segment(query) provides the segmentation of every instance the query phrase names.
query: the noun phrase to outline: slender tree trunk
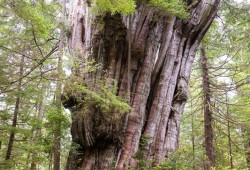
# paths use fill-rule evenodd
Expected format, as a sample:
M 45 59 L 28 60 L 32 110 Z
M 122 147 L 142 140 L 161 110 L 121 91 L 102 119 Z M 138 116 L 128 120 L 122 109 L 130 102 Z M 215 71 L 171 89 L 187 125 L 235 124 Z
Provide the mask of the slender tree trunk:
M 73 117 L 71 130 L 73 142 L 78 144 L 77 149 L 70 152 L 66 169 L 100 169 L 105 170 L 111 168 L 121 170 L 131 168 L 140 170 L 141 162 L 148 167 L 155 166 L 165 159 L 169 157 L 171 153 L 177 149 L 181 117 L 187 98 L 189 77 L 196 50 L 217 12 L 220 0 L 211 1 L 207 0 L 202 0 L 190 9 L 190 18 L 182 20 L 139 2 L 135 13 L 130 16 L 115 15 L 93 16 L 86 1 L 82 0 L 74 0 L 71 5 L 70 15 L 71 31 L 69 39 L 69 51 L 81 61 L 75 75 L 79 77 L 80 83 L 87 85 L 89 89 L 93 91 L 97 89 L 96 82 L 104 77 L 116 80 L 118 85 L 118 96 L 127 96 L 129 87 L 129 103 L 132 108 L 131 112 L 112 123 L 106 121 L 101 110 L 96 111 L 96 106 L 86 109 L 85 104 L 79 104 L 79 97 L 68 91 L 69 87 L 65 87 L 65 95 L 64 106 L 71 109 Z M 98 69 L 89 73 L 85 71 L 84 62 L 93 60 L 99 65 Z M 111 119 L 115 113 L 110 113 Z M 106 128 L 105 133 L 100 129 Z
M 234 166 L 233 165 L 233 160 L 232 151 L 231 136 L 230 127 L 230 123 L 228 120 L 227 124 L 228 138 L 228 146 L 230 158 L 230 166 L 232 170 Z
M 66 0 L 62 0 L 62 9 L 61 20 L 62 18 L 61 25 L 60 35 L 59 50 L 58 56 L 57 75 L 56 92 L 55 96 L 56 95 L 55 103 L 59 117 L 62 115 L 62 103 L 61 99 L 62 89 L 62 78 L 63 74 L 62 65 L 63 54 L 64 38 L 64 24 L 66 5 Z M 60 162 L 61 143 L 61 122 L 60 117 L 56 123 L 56 125 L 54 135 L 54 170 L 60 170 Z
M 191 117 L 191 131 L 192 133 L 191 138 L 192 144 L 192 148 L 193 160 L 192 158 L 193 170 L 197 169 L 195 167 L 195 143 L 194 128 L 194 113 L 190 113 L 192 114 Z M 192 103 L 192 99 L 190 103 L 191 103 L 191 108 L 190 108 L 192 112 L 193 105 Z
M 20 98 L 20 94 L 19 93 L 16 99 L 15 105 L 13 118 L 12 123 L 12 129 L 10 134 L 8 146 L 5 160 L 9 160 L 11 158 L 11 154 L 13 149 L 13 145 L 15 137 L 15 129 L 17 125 L 17 120 L 19 111 L 21 96 Z M 22 83 L 22 79 L 24 67 L 24 56 L 22 56 L 21 59 L 20 64 L 19 75 L 19 79 L 17 88 L 17 92 L 21 92 Z
M 215 166 L 215 159 L 213 141 L 213 136 L 212 119 L 211 100 L 210 80 L 209 78 L 208 67 L 208 61 L 204 48 L 202 48 L 201 51 L 201 56 L 202 76 L 203 82 L 202 80 L 203 90 L 203 101 L 204 121 L 204 126 L 205 142 L 205 146 L 206 156 L 207 156 L 209 161 L 206 164 L 206 169 L 210 169 Z
M 32 153 L 31 163 L 30 166 L 30 170 L 37 170 L 38 165 L 37 160 L 38 152 L 34 150 Z M 42 120 L 43 119 L 43 115 L 42 111 L 43 101 L 41 101 L 37 103 L 37 118 L 38 120 Z M 41 133 L 41 129 L 40 127 L 36 129 L 35 128 L 35 133 L 34 137 L 33 142 L 35 145 L 38 141 L 39 137 Z
M 248 169 L 250 169 L 250 150 L 249 152 L 250 148 L 250 141 L 249 143 L 250 140 L 248 140 L 248 141 L 245 146 L 246 146 L 247 151 L 246 154 L 246 160 Z M 248 133 L 248 135 L 249 135 L 249 134 Z
M 48 156 L 48 162 L 49 160 L 48 169 L 51 170 L 53 169 L 53 154 L 51 151 Z
M 228 145 L 230 160 L 230 166 L 232 170 L 234 166 L 233 165 L 233 160 L 232 151 L 231 136 L 230 126 L 230 122 L 228 119 L 227 124 L 227 131 L 228 141 Z M 226 92 L 226 105 L 227 117 L 229 118 L 230 115 L 228 114 L 230 114 L 228 104 L 228 97 Z
M 250 134 L 249 130 L 245 130 L 245 128 L 242 128 L 242 130 L 244 134 L 244 138 L 245 142 L 244 145 L 246 158 L 247 168 L 250 169 Z

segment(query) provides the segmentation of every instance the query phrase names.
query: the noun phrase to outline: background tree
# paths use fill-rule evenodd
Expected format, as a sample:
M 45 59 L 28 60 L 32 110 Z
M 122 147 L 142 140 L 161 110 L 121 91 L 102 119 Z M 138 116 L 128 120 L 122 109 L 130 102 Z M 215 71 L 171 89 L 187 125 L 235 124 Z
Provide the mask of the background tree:
M 209 63 L 208 70 L 211 90 L 210 94 L 212 99 L 212 104 L 210 104 L 210 108 L 214 113 L 212 117 L 213 121 L 212 125 L 214 138 L 213 142 L 214 146 L 214 153 L 216 157 L 215 165 L 216 169 L 247 168 L 246 158 L 244 144 L 246 140 L 243 134 L 247 131 L 242 130 L 241 126 L 244 126 L 244 129 L 249 129 L 248 122 L 248 113 L 249 101 L 245 100 L 241 100 L 243 96 L 241 92 L 247 93 L 249 84 L 248 79 L 248 59 L 245 58 L 249 53 L 248 41 L 249 37 L 243 30 L 247 29 L 249 17 L 246 17 L 246 10 L 250 8 L 247 2 L 242 4 L 232 1 L 222 2 L 222 7 L 219 13 L 219 17 L 210 29 L 204 41 Z M 203 128 L 202 129 L 203 121 L 201 109 L 202 101 L 201 78 L 201 68 L 199 67 L 201 60 L 197 58 L 195 66 L 192 72 L 191 81 L 190 100 L 188 103 L 182 124 L 181 143 L 180 149 L 173 156 L 179 164 L 177 165 L 177 169 L 182 169 L 186 167 L 192 168 L 191 165 L 197 169 L 203 166 L 205 151 L 203 142 L 206 134 L 202 134 Z M 190 148 L 193 134 L 195 134 L 195 142 L 194 149 Z M 191 159 L 194 153 L 195 159 Z M 244 74 L 241 69 L 246 71 Z M 187 160 L 182 163 L 181 160 Z M 193 164 L 189 165 L 191 161 Z
M 60 117 L 62 117 L 62 107 L 61 96 L 62 92 L 63 74 L 63 67 L 62 62 L 63 58 L 64 38 L 64 25 L 66 6 L 66 1 L 64 0 L 62 1 L 61 26 L 60 30 L 59 49 L 58 57 L 57 70 L 57 80 L 56 84 L 55 101 L 55 106 L 56 104 L 59 120 L 60 121 L 56 121 L 54 139 L 55 144 L 54 145 L 54 170 L 60 170 L 60 164 L 61 156 L 60 151 L 61 153 L 61 134 L 62 136 L 61 129 L 61 121 Z
M 211 169 L 211 167 L 215 167 L 215 158 L 213 142 L 213 129 L 212 124 L 213 120 L 212 115 L 213 114 L 211 109 L 212 105 L 211 90 L 210 84 L 211 84 L 209 75 L 208 70 L 209 65 L 205 50 L 204 48 L 201 48 L 201 59 L 202 79 L 202 84 L 203 98 L 203 102 L 204 122 L 204 132 L 205 144 L 206 156 L 207 156 L 209 161 L 205 164 L 205 169 Z
M 55 72 L 56 55 L 54 55 L 58 48 L 58 32 L 57 27 L 58 22 L 56 17 L 60 10 L 56 1 L 52 2 L 38 1 L 12 1 L 0 0 L 0 13 L 1 21 L 0 34 L 0 44 L 1 66 L 0 77 L 1 81 L 0 86 L 0 139 L 1 143 L 0 160 L 0 169 L 39 169 L 50 164 L 49 156 L 53 147 L 51 137 L 52 125 L 56 116 L 51 116 L 57 113 L 51 106 L 49 110 L 47 105 L 51 105 L 55 90 L 54 84 L 57 82 L 54 78 Z M 62 134 L 64 133 L 64 129 L 68 127 L 68 120 L 63 114 L 59 116 L 62 121 Z M 63 148 L 68 148 L 66 144 Z M 65 161 L 63 158 L 62 165 Z M 63 143 L 65 142 L 65 136 Z

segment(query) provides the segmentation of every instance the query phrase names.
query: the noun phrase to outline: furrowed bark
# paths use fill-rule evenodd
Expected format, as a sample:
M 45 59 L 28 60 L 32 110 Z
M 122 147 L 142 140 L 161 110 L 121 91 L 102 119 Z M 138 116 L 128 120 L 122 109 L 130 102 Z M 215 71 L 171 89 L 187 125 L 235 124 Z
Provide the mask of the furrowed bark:
M 190 17 L 183 20 L 162 12 L 155 8 L 139 3 L 135 12 L 130 16 L 115 15 L 95 16 L 89 12 L 91 8 L 84 0 L 72 1 L 71 22 L 71 33 L 69 39 L 69 51 L 78 58 L 80 63 L 75 75 L 81 77 L 82 83 L 94 92 L 98 92 L 96 83 L 104 77 L 111 88 L 114 84 L 109 80 L 116 79 L 118 86 L 117 96 L 126 96 L 130 93 L 128 102 L 131 106 L 130 113 L 123 115 L 114 123 L 107 124 L 106 119 L 96 106 L 88 106 L 87 111 L 85 105 L 77 103 L 76 97 L 65 89 L 65 96 L 69 97 L 63 101 L 66 108 L 70 108 L 73 116 L 71 131 L 74 143 L 78 146 L 75 151 L 70 152 L 66 169 L 104 169 L 115 168 L 121 170 L 130 168 L 135 169 L 140 169 L 141 164 L 139 159 L 144 159 L 144 166 L 150 167 L 155 166 L 171 155 L 178 148 L 178 142 L 180 123 L 183 111 L 188 95 L 188 84 L 193 60 L 197 48 L 215 16 L 219 6 L 220 0 L 211 1 L 202 0 L 190 10 Z M 94 60 L 100 67 L 92 72 L 85 72 L 84 62 Z M 105 133 L 96 127 L 105 127 L 109 129 Z M 114 117 L 116 113 L 111 112 L 107 117 Z M 103 120 L 97 123 L 95 119 Z

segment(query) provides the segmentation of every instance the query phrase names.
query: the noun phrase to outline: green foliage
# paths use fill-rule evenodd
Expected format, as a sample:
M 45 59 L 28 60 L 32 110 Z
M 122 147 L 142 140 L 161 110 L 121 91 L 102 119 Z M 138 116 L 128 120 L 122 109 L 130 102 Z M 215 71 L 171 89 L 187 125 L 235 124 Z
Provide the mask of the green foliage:
M 133 13 L 135 9 L 135 1 L 133 0 L 125 0 L 127 1 L 121 0 L 97 0 L 94 2 L 94 6 L 102 13 L 109 12 L 111 12 L 111 14 L 119 13 L 127 15 Z
M 10 19 L 14 18 L 18 18 L 21 20 L 18 22 L 23 21 L 23 25 L 24 24 L 28 26 L 21 27 L 21 25 L 18 26 L 20 26 L 20 30 L 24 29 L 24 33 L 26 30 L 27 32 L 31 31 L 36 33 L 37 38 L 48 38 L 51 36 L 51 32 L 54 28 L 54 21 L 53 14 L 58 7 L 58 4 L 55 3 L 47 4 L 46 3 L 41 1 L 37 1 L 35 5 L 31 5 L 33 4 L 24 0 L 21 0 L 13 2 L 9 2 L 5 0 L 2 0 L 2 3 L 4 3 L 8 6 L 5 7 L 9 10 L 8 12 L 13 14 L 13 15 Z
M 43 105 L 49 106 L 53 98 L 53 93 L 49 94 L 49 91 L 53 91 L 53 85 L 51 86 L 52 81 L 44 78 L 45 77 L 49 78 L 48 74 L 50 69 L 52 70 L 55 65 L 56 58 L 48 60 L 34 70 L 28 75 L 22 79 L 21 90 L 17 90 L 17 86 L 20 75 L 21 58 L 24 56 L 23 68 L 25 73 L 34 68 L 45 55 L 49 53 L 51 49 L 57 42 L 58 31 L 56 28 L 59 26 L 57 18 L 60 9 L 56 0 L 52 2 L 39 0 L 38 1 L 20 0 L 16 1 L 12 0 L 0 0 L 0 53 L 1 57 L 0 68 L 0 133 L 0 166 L 6 166 L 1 169 L 30 169 L 30 165 L 34 158 L 41 168 L 45 170 L 50 163 L 50 159 L 53 147 L 53 137 L 52 133 L 54 126 L 48 124 L 53 122 L 54 120 L 63 119 L 64 134 L 70 123 L 63 118 L 51 118 L 52 111 L 47 111 Z M 10 132 L 15 132 L 15 138 L 11 156 L 11 160 L 7 161 L 4 160 L 6 153 Z M 18 112 L 17 127 L 13 129 L 12 124 L 13 114 L 17 97 L 20 97 L 20 106 Z M 65 134 L 62 143 L 64 144 L 62 154 L 64 154 L 62 160 L 64 161 L 66 157 L 64 152 L 67 152 L 67 141 L 69 141 L 69 136 Z M 38 103 L 42 103 L 41 107 Z
M 136 160 L 138 163 L 141 170 L 149 170 L 153 168 L 151 166 L 152 162 L 153 161 L 147 160 L 147 161 L 143 159 L 143 155 L 142 155 L 143 153 L 141 149 L 138 149 L 136 153 L 135 152 Z M 140 145 L 139 143 L 140 148 L 142 148 L 146 145 L 147 145 L 149 138 L 146 136 L 142 136 L 140 140 Z
M 189 15 L 185 7 L 184 3 L 183 3 L 178 0 L 150 0 L 149 3 L 151 5 L 165 12 L 176 16 L 180 18 L 187 18 Z
M 62 129 L 64 132 L 64 130 L 69 128 L 70 126 L 69 116 L 68 118 L 66 115 L 67 114 L 59 114 L 59 112 L 63 113 L 63 108 L 60 109 L 62 110 L 58 110 L 58 109 L 54 103 L 53 103 L 49 105 L 48 104 L 46 111 L 45 109 L 46 113 L 46 119 L 48 122 L 46 124 L 47 128 L 51 131 L 53 132 L 58 129 L 57 125 L 61 124 Z
M 93 104 L 99 108 L 103 113 L 111 113 L 115 112 L 120 114 L 127 113 L 130 111 L 131 107 L 120 97 L 116 95 L 117 91 L 117 84 L 113 79 L 113 86 L 108 85 L 106 81 L 107 80 L 100 80 L 94 84 L 95 88 L 91 87 L 90 88 L 86 85 L 82 85 L 81 83 L 81 79 L 72 76 L 71 78 L 66 85 L 67 89 L 66 88 L 66 93 L 73 96 L 77 98 L 77 102 L 84 105 L 93 105 Z M 94 91 L 90 89 L 95 89 L 95 91 Z
M 51 26 L 51 25 L 46 23 L 49 23 L 46 19 L 42 18 L 41 14 L 40 16 L 36 9 L 31 7 L 29 4 L 24 1 L 20 1 L 23 2 L 18 4 L 17 5 L 14 10 L 15 10 L 16 14 L 18 15 L 28 22 L 32 25 L 35 32 L 45 36 L 47 36 L 50 34 L 46 31 L 49 30 L 46 28 Z
M 136 4 L 135 0 L 125 0 L 127 1 L 121 0 L 97 0 L 93 2 L 95 8 L 102 13 L 109 12 L 112 14 L 118 13 L 128 15 L 128 14 L 132 14 L 135 10 Z M 150 0 L 147 2 L 149 6 L 155 7 L 161 10 L 166 13 L 174 15 L 180 18 L 187 18 L 189 15 L 185 6 L 184 3 L 181 2 L 177 0 Z

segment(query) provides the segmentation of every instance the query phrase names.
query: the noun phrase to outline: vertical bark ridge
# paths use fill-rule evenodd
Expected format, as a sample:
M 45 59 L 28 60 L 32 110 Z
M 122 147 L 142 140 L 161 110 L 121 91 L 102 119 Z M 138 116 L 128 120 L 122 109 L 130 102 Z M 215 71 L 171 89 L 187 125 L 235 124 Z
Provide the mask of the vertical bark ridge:
M 121 157 L 118 164 L 118 169 L 125 169 L 124 164 L 127 160 L 132 159 L 128 164 L 132 167 L 136 167 L 137 162 L 130 157 L 134 155 L 139 146 L 139 142 L 141 135 L 142 127 L 143 129 L 146 113 L 145 115 L 146 109 L 146 105 L 150 90 L 150 80 L 153 69 L 153 65 L 150 63 L 153 63 L 155 59 L 158 46 L 160 42 L 161 34 L 163 29 L 163 25 L 162 20 L 156 23 L 152 22 L 152 26 L 155 26 L 149 32 L 149 36 L 147 42 L 145 50 L 145 58 L 140 73 L 135 91 L 135 96 L 132 105 L 132 110 L 129 115 L 127 129 L 125 133 L 124 146 Z
M 167 156 L 167 157 L 171 156 L 169 155 L 178 148 L 178 142 L 179 130 L 181 118 L 186 101 L 188 97 L 188 82 L 191 70 L 191 65 L 194 59 L 194 56 L 195 52 L 189 44 L 189 42 L 187 39 L 187 44 L 185 45 L 185 49 L 183 53 L 183 59 L 181 60 L 179 73 L 178 71 L 177 75 L 179 76 L 177 76 L 175 88 L 174 95 L 170 96 L 170 101 L 172 101 L 171 108 L 171 109 L 168 114 L 169 118 L 166 127 L 166 133 L 164 147 L 163 152 L 162 154 Z M 189 66 L 187 68 L 187 64 L 188 62 Z M 172 89 L 175 87 L 171 87 Z
M 182 38 L 178 49 L 177 56 L 174 62 L 174 66 L 173 70 L 171 74 L 171 78 L 169 84 L 167 88 L 167 93 L 165 96 L 165 103 L 167 103 L 168 104 L 164 106 L 161 114 L 157 132 L 158 132 L 155 137 L 155 145 L 154 154 L 155 152 L 153 163 L 155 165 L 160 163 L 163 159 L 165 154 L 164 151 L 164 143 L 166 131 L 166 126 L 169 118 L 170 112 L 170 111 L 174 109 L 169 102 L 170 100 L 171 102 L 174 96 L 175 88 L 177 80 L 178 73 L 180 68 L 182 56 L 183 51 L 185 42 L 186 42 L 186 38 Z
M 151 109 L 149 115 L 146 127 L 143 136 L 147 142 L 143 147 L 144 150 L 149 150 L 150 145 L 153 141 L 154 135 L 155 135 L 159 117 L 162 110 L 163 103 L 165 102 L 165 97 L 167 93 L 167 89 L 171 76 L 170 76 L 172 72 L 174 65 L 175 58 L 177 53 L 177 49 L 179 45 L 180 40 L 179 36 L 174 35 L 172 39 L 173 44 L 170 49 L 164 64 L 163 70 L 160 77 L 159 83 L 157 87 L 156 94 L 152 103 Z
M 166 19 L 166 25 L 163 32 L 161 44 L 159 52 L 159 57 L 158 57 L 154 67 L 154 71 L 153 71 L 151 80 L 153 85 L 156 80 L 158 74 L 164 62 L 165 56 L 169 47 L 173 32 L 174 27 L 174 23 L 176 19 L 174 16 L 168 16 Z

